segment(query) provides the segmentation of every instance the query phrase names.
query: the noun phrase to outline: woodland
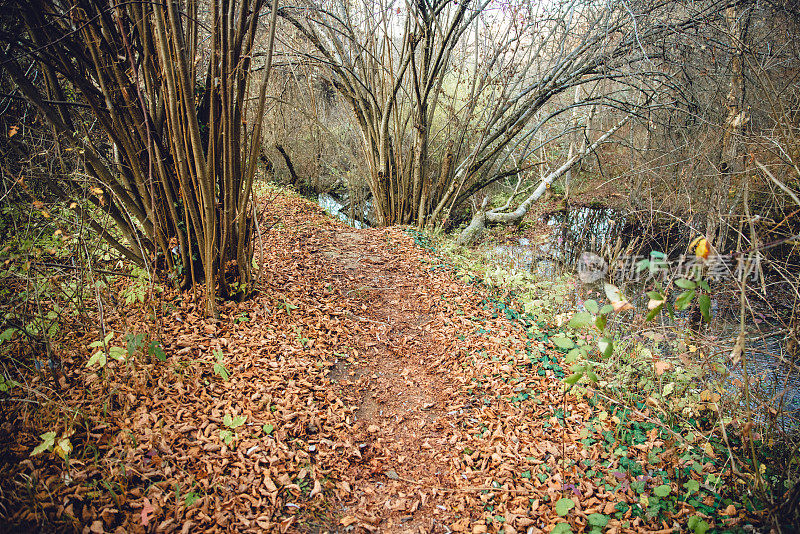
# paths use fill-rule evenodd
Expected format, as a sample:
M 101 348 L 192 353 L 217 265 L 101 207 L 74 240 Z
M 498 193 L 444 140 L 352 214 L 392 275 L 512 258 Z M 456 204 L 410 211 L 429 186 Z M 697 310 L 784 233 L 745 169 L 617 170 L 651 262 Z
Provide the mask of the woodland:
M 0 0 L 0 532 L 164 532 L 547 533 L 800 532 L 800 4 L 793 0 L 299 0 L 162 0 L 158 2 L 94 0 Z

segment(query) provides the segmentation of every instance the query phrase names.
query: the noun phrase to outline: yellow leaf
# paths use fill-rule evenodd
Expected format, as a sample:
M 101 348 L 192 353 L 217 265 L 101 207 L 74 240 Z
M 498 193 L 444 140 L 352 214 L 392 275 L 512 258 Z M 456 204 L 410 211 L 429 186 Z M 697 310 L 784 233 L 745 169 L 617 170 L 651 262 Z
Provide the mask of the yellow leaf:
M 706 239 L 701 239 L 696 248 L 695 253 L 698 258 L 707 259 L 709 255 L 710 251 L 710 247 Z
M 688 348 L 688 350 L 690 353 L 694 353 L 698 351 L 697 346 L 693 345 L 689 345 Z
M 68 438 L 64 437 L 66 438 L 61 439 L 55 447 L 54 452 L 58 454 L 61 458 L 65 460 L 73 450 L 72 446 Z
M 13 137 L 18 133 L 19 127 L 16 125 L 9 127 L 8 136 L 9 138 Z
M 704 451 L 706 455 L 712 458 L 713 458 L 717 457 L 715 456 L 713 448 L 710 443 L 707 442 L 704 446 Z
M 709 255 L 710 251 L 710 246 L 707 240 L 703 237 L 699 236 L 692 241 L 689 246 L 689 250 L 695 249 L 695 254 L 698 258 L 707 259 Z

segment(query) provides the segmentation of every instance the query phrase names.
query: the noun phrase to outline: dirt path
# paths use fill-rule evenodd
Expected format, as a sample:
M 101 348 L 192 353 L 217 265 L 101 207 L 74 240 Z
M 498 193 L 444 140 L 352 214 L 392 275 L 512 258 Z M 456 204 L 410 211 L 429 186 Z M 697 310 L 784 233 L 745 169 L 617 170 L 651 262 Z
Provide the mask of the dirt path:
M 346 388 L 358 404 L 352 433 L 363 459 L 352 470 L 356 501 L 347 504 L 345 524 L 352 520 L 367 528 L 380 528 L 388 532 L 433 532 L 441 513 L 436 496 L 443 491 L 434 489 L 453 486 L 449 476 L 455 451 L 452 446 L 459 435 L 453 432 L 458 421 L 451 415 L 466 403 L 457 390 L 437 369 L 444 355 L 443 347 L 432 330 L 438 310 L 428 291 L 424 273 L 409 260 L 409 237 L 396 230 L 362 230 L 340 232 L 324 254 L 331 258 L 324 277 L 362 302 L 357 318 L 368 329 L 360 342 L 361 357 L 353 364 L 341 360 L 332 371 L 331 380 Z
M 560 385 L 552 370 L 535 373 L 525 350 L 526 332 L 498 313 L 474 287 L 453 278 L 453 273 L 412 243 L 412 239 L 405 231 L 394 229 L 340 230 L 316 253 L 324 258 L 319 278 L 322 283 L 354 301 L 348 312 L 361 328 L 358 338 L 351 339 L 354 357 L 339 359 L 328 376 L 355 410 L 346 447 L 353 451 L 340 475 L 352 491 L 344 503 L 340 525 L 382 532 L 480 532 L 502 528 L 508 534 L 520 529 L 536 532 L 558 517 L 550 510 L 537 511 L 542 498 L 554 502 L 563 492 L 558 460 L 566 451 L 577 452 L 564 433 L 538 435 L 532 448 L 523 447 L 518 432 L 533 431 L 556 412 L 548 401 L 555 400 Z M 534 387 L 539 399 L 532 409 L 491 407 L 505 395 L 524 392 L 526 399 L 534 394 Z M 531 465 L 547 468 L 547 479 L 531 479 Z M 515 428 L 508 423 L 521 416 L 534 419 Z M 515 363 L 527 368 L 527 384 L 515 370 Z M 579 504 L 578 511 L 585 521 L 586 515 Z M 571 485 L 580 489 L 580 480 Z

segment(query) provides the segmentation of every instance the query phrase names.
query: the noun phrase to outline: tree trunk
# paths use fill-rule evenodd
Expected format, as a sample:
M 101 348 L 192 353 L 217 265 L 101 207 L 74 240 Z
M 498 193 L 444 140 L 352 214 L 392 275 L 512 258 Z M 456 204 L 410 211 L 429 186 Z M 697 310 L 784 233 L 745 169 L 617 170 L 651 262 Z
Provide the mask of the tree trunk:
M 300 180 L 295 170 L 292 162 L 289 156 L 282 145 L 278 144 L 276 147 L 277 151 L 280 153 L 284 160 L 289 172 L 291 180 L 291 185 L 297 187 Z
M 743 163 L 739 153 L 740 137 L 749 118 L 744 104 L 745 94 L 745 80 L 743 74 L 743 61 L 745 50 L 745 41 L 749 27 L 750 11 L 742 11 L 733 6 L 727 8 L 725 12 L 729 40 L 733 51 L 731 61 L 731 75 L 728 93 L 726 97 L 727 114 L 723 128 L 723 136 L 721 149 L 720 178 L 717 182 L 711 197 L 710 210 L 706 227 L 706 237 L 720 249 L 725 248 L 729 221 L 722 216 L 728 212 L 729 196 L 733 179 L 743 171 Z

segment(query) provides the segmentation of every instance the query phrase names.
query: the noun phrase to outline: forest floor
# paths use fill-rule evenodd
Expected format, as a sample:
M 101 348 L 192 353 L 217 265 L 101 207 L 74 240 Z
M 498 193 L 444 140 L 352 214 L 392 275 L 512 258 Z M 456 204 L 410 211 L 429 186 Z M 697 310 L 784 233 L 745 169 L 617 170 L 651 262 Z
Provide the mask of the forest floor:
M 111 331 L 85 330 L 60 344 L 70 382 L 54 399 L 3 406 L 0 513 L 6 528 L 97 532 L 453 532 L 672 532 L 676 529 L 732 528 L 750 517 L 742 504 L 720 488 L 737 486 L 722 449 L 701 434 L 681 436 L 660 420 L 650 406 L 617 406 L 589 387 L 564 392 L 564 350 L 553 342 L 565 331 L 556 322 L 534 321 L 471 274 L 448 264 L 421 234 L 400 228 L 352 229 L 330 219 L 313 202 L 282 192 L 267 207 L 263 256 L 264 275 L 258 296 L 245 302 L 223 304 L 219 320 L 207 320 L 192 292 L 156 294 L 155 300 L 104 311 L 114 334 L 108 343 L 125 348 L 126 335 L 149 331 L 153 306 L 161 309 L 160 336 L 166 356 L 163 362 L 139 352 L 125 362 L 109 361 L 102 373 L 85 370 L 91 343 Z M 29 456 L 47 430 L 69 440 L 68 463 L 52 452 Z M 32 377 L 29 388 L 45 391 L 45 378 Z

